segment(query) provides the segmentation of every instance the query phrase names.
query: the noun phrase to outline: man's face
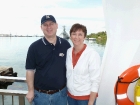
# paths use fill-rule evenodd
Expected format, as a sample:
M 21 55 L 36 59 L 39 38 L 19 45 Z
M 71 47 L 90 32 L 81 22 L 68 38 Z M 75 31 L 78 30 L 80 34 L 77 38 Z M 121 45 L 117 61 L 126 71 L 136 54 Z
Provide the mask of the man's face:
M 57 31 L 58 25 L 58 24 L 51 21 L 47 21 L 41 25 L 41 28 L 43 32 L 46 37 L 50 37 L 55 36 Z

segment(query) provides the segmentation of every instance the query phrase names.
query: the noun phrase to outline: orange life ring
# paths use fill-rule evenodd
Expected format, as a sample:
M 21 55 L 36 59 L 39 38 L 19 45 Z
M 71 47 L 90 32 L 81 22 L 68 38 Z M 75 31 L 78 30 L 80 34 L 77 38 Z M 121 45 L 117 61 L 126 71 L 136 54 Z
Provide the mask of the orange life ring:
M 129 68 L 121 74 L 118 78 L 120 81 L 116 82 L 116 85 L 114 89 L 116 99 L 116 103 L 119 105 L 134 105 L 134 103 L 130 101 L 127 94 L 127 90 L 130 83 L 128 82 L 131 82 L 135 80 L 140 77 L 140 65 L 136 65 L 134 66 L 133 66 Z

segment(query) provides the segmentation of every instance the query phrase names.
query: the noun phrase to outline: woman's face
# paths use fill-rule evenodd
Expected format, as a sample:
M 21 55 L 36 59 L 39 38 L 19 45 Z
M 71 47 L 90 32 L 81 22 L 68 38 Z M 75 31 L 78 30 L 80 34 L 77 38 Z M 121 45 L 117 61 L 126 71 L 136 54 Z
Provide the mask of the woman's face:
M 82 45 L 84 42 L 85 36 L 83 31 L 82 30 L 78 30 L 76 31 L 71 33 L 70 37 L 72 41 L 74 46 Z

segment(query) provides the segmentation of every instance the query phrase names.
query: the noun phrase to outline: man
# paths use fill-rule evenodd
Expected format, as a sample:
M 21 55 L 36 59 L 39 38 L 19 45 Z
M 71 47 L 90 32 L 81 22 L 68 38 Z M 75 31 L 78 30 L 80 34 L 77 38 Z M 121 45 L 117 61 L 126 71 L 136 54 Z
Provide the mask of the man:
M 28 92 L 26 96 L 27 100 L 34 105 L 67 105 L 67 99 L 66 80 L 66 69 L 65 65 L 66 59 L 66 54 L 67 50 L 70 46 L 70 44 L 66 40 L 56 36 L 58 25 L 55 19 L 52 15 L 44 15 L 41 19 L 41 28 L 44 34 L 44 37 L 38 40 L 31 44 L 28 50 L 26 61 L 26 79 L 28 87 Z

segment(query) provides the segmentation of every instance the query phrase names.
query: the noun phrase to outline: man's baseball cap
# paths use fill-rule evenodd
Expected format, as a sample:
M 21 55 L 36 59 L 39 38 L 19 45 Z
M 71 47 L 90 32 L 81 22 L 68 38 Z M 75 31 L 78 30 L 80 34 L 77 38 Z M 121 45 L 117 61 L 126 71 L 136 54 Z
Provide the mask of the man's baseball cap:
M 55 16 L 49 15 L 44 15 L 41 19 L 41 24 L 45 23 L 47 21 L 51 21 L 55 23 L 56 23 L 56 21 L 54 17 Z

